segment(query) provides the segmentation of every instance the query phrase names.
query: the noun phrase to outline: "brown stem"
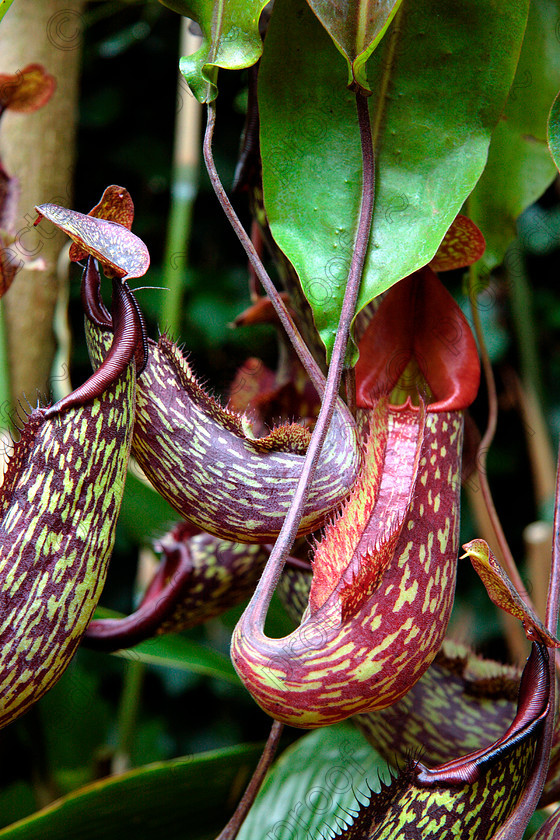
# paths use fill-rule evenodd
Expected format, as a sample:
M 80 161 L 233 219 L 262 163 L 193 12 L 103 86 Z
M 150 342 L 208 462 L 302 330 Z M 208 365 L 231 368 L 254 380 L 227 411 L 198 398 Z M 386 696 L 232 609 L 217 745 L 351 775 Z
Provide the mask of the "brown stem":
M 252 599 L 240 621 L 239 627 L 256 639 L 263 633 L 267 610 L 287 556 L 296 536 L 303 509 L 332 416 L 340 384 L 351 323 L 354 315 L 368 245 L 373 213 L 375 184 L 374 154 L 367 98 L 357 91 L 356 100 L 362 150 L 363 176 L 361 207 L 354 251 L 326 382 L 322 405 L 303 465 L 302 472 L 283 526 Z
M 323 394 L 325 387 L 325 377 L 307 347 L 284 303 L 267 272 L 250 238 L 243 227 L 223 187 L 216 168 L 212 152 L 212 142 L 215 124 L 215 102 L 208 104 L 208 116 L 203 148 L 204 157 L 209 176 L 216 195 L 226 215 L 246 253 L 255 273 L 270 299 L 287 334 L 301 362 L 319 394 Z
M 240 829 L 259 791 L 267 771 L 269 768 L 276 753 L 283 728 L 283 724 L 277 721 L 273 721 L 269 736 L 256 769 L 233 815 L 216 840 L 235 840 Z
M 346 398 L 346 402 L 353 416 L 356 417 L 356 381 L 355 368 L 345 369 L 344 376 L 345 382 L 344 382 Z
M 252 303 L 256 303 L 260 298 L 260 292 L 261 288 L 258 277 L 251 262 L 249 260 L 249 282 L 250 298 Z M 260 227 L 257 221 L 253 219 L 251 227 L 251 240 L 259 257 L 262 258 L 263 244 L 262 236 Z
M 535 497 L 539 512 L 548 504 L 555 494 L 554 453 L 549 434 L 545 417 L 536 392 L 531 382 L 522 381 L 514 376 L 514 386 L 526 436 L 526 442 L 533 478 Z

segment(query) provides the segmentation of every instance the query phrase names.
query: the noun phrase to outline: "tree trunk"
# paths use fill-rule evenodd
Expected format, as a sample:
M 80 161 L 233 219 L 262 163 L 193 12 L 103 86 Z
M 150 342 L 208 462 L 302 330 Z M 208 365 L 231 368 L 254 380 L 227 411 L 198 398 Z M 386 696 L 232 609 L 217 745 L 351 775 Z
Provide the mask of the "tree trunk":
M 48 394 L 49 379 L 55 348 L 52 321 L 58 293 L 57 258 L 66 237 L 46 224 L 33 229 L 34 205 L 50 202 L 71 206 L 79 69 L 80 65 L 83 1 L 76 0 L 16 0 L 7 12 L 0 26 L 0 72 L 16 72 L 30 63 L 40 62 L 57 80 L 57 88 L 51 100 L 41 109 L 31 114 L 5 113 L 0 131 L 0 152 L 2 161 L 8 173 L 18 178 L 21 186 L 16 241 L 12 249 L 44 258 L 47 270 L 40 271 L 21 269 L 4 299 L 8 357 L 11 373 L 11 390 L 14 401 L 25 395 L 32 404 L 38 392 Z

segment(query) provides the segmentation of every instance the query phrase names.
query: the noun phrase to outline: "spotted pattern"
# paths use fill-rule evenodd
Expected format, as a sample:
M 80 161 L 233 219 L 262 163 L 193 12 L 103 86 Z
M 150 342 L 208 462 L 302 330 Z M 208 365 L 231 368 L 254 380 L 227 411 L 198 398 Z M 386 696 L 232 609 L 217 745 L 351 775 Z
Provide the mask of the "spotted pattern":
M 500 738 L 514 718 L 519 687 L 520 672 L 514 668 L 480 660 L 463 647 L 445 641 L 443 647 L 430 667 L 408 694 L 390 708 L 355 717 L 354 722 L 376 749 L 390 762 L 404 760 L 411 755 L 421 755 L 422 763 L 430 767 L 450 761 L 458 756 L 479 750 Z
M 162 337 L 157 345 L 150 341 L 148 363 L 139 380 L 137 391 L 137 417 L 134 433 L 133 454 L 155 488 L 185 518 L 207 532 L 227 540 L 247 542 L 271 542 L 278 535 L 298 481 L 309 436 L 306 430 L 296 425 L 279 427 L 266 438 L 255 440 L 250 437 L 248 417 L 227 411 L 203 390 L 177 347 Z M 361 457 L 355 424 L 345 405 L 339 400 L 309 495 L 299 533 L 309 533 L 323 525 L 327 516 L 344 501 L 359 472 Z M 111 334 L 87 321 L 86 330 L 90 351 L 95 367 L 100 362 L 111 340 Z
M 380 793 L 372 794 L 367 805 L 361 803 L 351 825 L 336 833 L 342 840 L 396 840 L 403 837 L 412 840 L 450 840 L 457 837 L 466 840 L 491 840 L 512 814 L 522 797 L 532 770 L 538 742 L 543 730 L 543 725 L 550 711 L 549 657 L 545 646 L 534 643 L 522 676 L 516 713 L 512 723 L 497 741 L 478 752 L 471 753 L 429 770 L 418 761 L 411 761 L 398 778 L 388 785 L 382 784 Z
M 118 277 L 134 278 L 143 276 L 149 268 L 150 258 L 146 245 L 127 228 L 115 222 L 82 214 L 51 203 L 35 207 L 38 213 L 46 218 L 66 233 L 79 248 L 97 259 Z
M 311 566 L 307 571 L 300 568 L 294 567 L 287 563 L 277 586 L 276 592 L 283 604 L 288 614 L 295 624 L 299 625 L 308 603 L 312 576 Z
M 47 419 L 40 408 L 32 412 L 14 449 L 2 488 L 0 511 L 0 726 L 6 725 L 21 714 L 56 682 L 68 664 L 99 600 L 114 540 L 115 526 L 121 502 L 132 434 L 135 377 L 132 366 L 104 392 L 103 398 Z
M 159 542 L 164 558 L 156 571 L 140 605 L 131 615 L 120 618 L 94 619 L 88 627 L 84 639 L 84 645 L 98 650 L 111 651 L 132 647 L 152 636 L 188 629 L 219 615 L 252 594 L 268 556 L 268 550 L 257 544 L 248 545 L 224 541 L 207 534 L 192 536 L 183 533 L 184 523 L 177 526 Z
M 456 413 L 428 413 L 408 511 L 397 538 L 391 560 L 374 590 L 367 593 L 363 602 L 354 601 L 352 615 L 344 616 L 339 587 L 316 612 L 307 610 L 299 628 L 286 638 L 274 640 L 255 630 L 245 613 L 235 630 L 232 639 L 232 660 L 241 678 L 259 705 L 272 716 L 293 726 L 312 728 L 336 722 L 357 713 L 384 708 L 399 700 L 422 675 L 441 646 L 453 602 L 458 545 L 460 470 L 462 438 L 462 416 Z M 344 511 L 335 524 L 344 528 Z M 343 580 L 341 586 L 345 588 L 352 582 Z
M 268 551 L 260 545 L 248 545 L 221 540 L 205 533 L 192 537 L 189 541 L 189 548 L 192 566 L 188 589 L 178 601 L 168 619 L 163 622 L 158 629 L 158 633 L 175 632 L 193 627 L 218 615 L 251 595 L 260 577 L 268 556 Z
M 510 815 L 521 798 L 533 763 L 539 728 L 528 737 L 507 748 L 502 755 L 496 758 L 474 783 L 455 787 L 443 786 L 428 788 L 421 786 L 415 779 L 414 765 L 409 765 L 404 774 L 378 794 L 372 794 L 369 807 L 362 805 L 352 825 L 335 836 L 342 840 L 491 840 L 495 833 Z
M 355 715 L 352 720 L 376 750 L 391 764 L 406 762 L 410 755 L 420 755 L 424 765 L 432 767 L 452 760 L 458 756 L 481 749 L 499 738 L 513 720 L 521 673 L 519 668 L 481 659 L 464 646 L 446 639 L 430 667 L 405 696 L 387 709 Z M 294 568 L 287 564 L 276 591 L 294 623 L 299 624 L 308 601 L 311 579 L 311 569 Z M 560 798 L 560 715 L 557 714 L 548 773 L 539 807 L 543 807 Z

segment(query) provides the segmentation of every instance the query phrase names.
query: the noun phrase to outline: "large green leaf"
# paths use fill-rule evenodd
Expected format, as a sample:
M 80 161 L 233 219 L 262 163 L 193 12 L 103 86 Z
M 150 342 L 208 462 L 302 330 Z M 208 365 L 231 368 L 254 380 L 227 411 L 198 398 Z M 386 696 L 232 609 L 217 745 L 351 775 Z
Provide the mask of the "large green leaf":
M 262 43 L 259 31 L 259 17 L 268 0 L 160 0 L 167 6 L 181 14 L 194 20 L 200 25 L 203 35 L 202 45 L 196 53 L 181 59 L 180 68 L 196 98 L 204 104 L 213 101 L 217 95 L 217 80 L 218 68 L 239 69 L 249 67 L 258 61 L 262 52 Z
M 468 203 L 468 213 L 481 229 L 486 239 L 487 247 L 483 260 L 486 269 L 490 270 L 502 261 L 506 248 L 516 235 L 515 222 L 520 213 L 538 198 L 555 177 L 556 169 L 547 147 L 547 119 L 552 102 L 558 90 L 560 75 L 560 52 L 557 35 L 558 7 L 557 0 L 533 0 L 519 63 L 503 117 L 493 134 L 486 168 Z M 535 236 L 542 235 L 542 231 L 535 229 Z
M 31 784 L 20 780 L 4 786 L 0 793 L 0 826 L 3 827 L 13 822 L 21 816 L 33 813 L 36 808 L 36 803 Z
M 376 202 L 371 240 L 358 307 L 429 261 L 483 170 L 492 131 L 502 111 L 515 71 L 527 16 L 528 0 L 499 0 L 491 4 L 483 0 L 456 3 L 449 0 L 430 0 L 402 5 L 366 69 L 374 95 L 369 99 L 377 163 Z M 361 191 L 361 156 L 354 97 L 346 88 L 345 64 L 324 30 L 302 0 L 278 0 L 272 17 L 260 70 L 259 94 L 265 206 L 274 238 L 295 267 L 314 312 L 315 322 L 330 353 L 350 263 Z
M 365 63 L 383 36 L 400 5 L 402 0 L 306 0 L 332 38 L 337 47 L 348 61 L 348 85 L 355 83 L 361 88 L 372 93 L 368 84 Z
M 238 840 L 259 840 L 270 837 L 276 840 L 292 840 L 296 837 L 311 838 L 329 837 L 336 825 L 344 825 L 345 812 L 357 808 L 356 795 L 359 791 L 380 790 L 379 775 L 389 782 L 387 765 L 367 743 L 359 733 L 348 724 L 341 724 L 320 729 L 305 736 L 285 752 L 270 772 L 238 836 Z
M 228 681 L 237 685 L 241 684 L 228 657 L 212 649 L 179 635 L 166 635 L 155 637 L 139 644 L 132 649 L 118 652 L 120 656 L 163 667 L 176 668 Z
M 549 148 L 555 163 L 557 169 L 560 169 L 560 92 L 556 97 L 551 108 L 548 121 L 548 140 Z
M 253 745 L 242 745 L 235 747 L 165 762 L 158 762 L 116 777 L 101 780 L 59 800 L 40 812 L 0 831 L 1 840 L 66 840 L 71 837 L 75 840 L 124 840 L 129 837 L 135 840 L 151 840 L 159 835 L 169 840 L 211 840 L 227 820 L 243 787 L 247 783 L 259 757 L 261 747 Z
M 124 658 L 158 666 L 188 671 L 224 680 L 240 686 L 240 681 L 229 658 L 219 652 L 179 634 L 157 636 L 147 640 L 130 649 L 118 651 L 117 655 Z M 122 617 L 117 612 L 102 608 L 98 608 L 95 613 L 95 619 Z

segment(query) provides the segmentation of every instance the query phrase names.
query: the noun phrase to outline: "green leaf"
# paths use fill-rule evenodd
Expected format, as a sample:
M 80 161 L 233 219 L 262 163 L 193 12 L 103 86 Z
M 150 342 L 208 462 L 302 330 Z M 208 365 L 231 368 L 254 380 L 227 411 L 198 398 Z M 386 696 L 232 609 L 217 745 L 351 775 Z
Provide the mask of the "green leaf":
M 130 649 L 118 651 L 117 656 L 163 667 L 184 670 L 228 681 L 239 686 L 240 682 L 229 658 L 219 652 L 178 634 L 156 636 L 143 642 Z M 102 608 L 97 608 L 95 615 L 95 619 L 121 617 L 117 612 Z
M 491 133 L 503 109 L 515 71 L 527 16 L 528 0 L 488 2 L 475 0 L 459 4 L 446 0 L 402 4 L 380 46 L 368 62 L 368 78 L 374 93 L 369 101 L 377 161 L 376 202 L 370 246 L 357 309 L 402 278 L 429 262 L 484 168 Z M 259 75 L 259 92 L 264 201 L 273 237 L 294 265 L 312 307 L 317 327 L 330 354 L 351 259 L 361 191 L 361 155 L 354 96 L 346 87 L 346 75 L 332 42 L 302 0 L 279 0 L 272 17 Z
M 13 2 L 13 0 L 0 0 L 0 21 L 1 21 Z
M 386 762 L 366 743 L 361 735 L 347 723 L 324 728 L 304 736 L 283 753 L 270 772 L 238 836 L 238 840 L 253 840 L 270 837 L 276 840 L 293 840 L 297 838 L 320 838 L 344 823 L 345 810 L 356 809 L 356 793 L 368 791 L 368 785 L 375 791 L 380 789 L 379 779 L 380 773 L 388 783 L 390 776 Z
M 549 149 L 557 169 L 560 169 L 560 92 L 556 97 L 551 108 L 548 121 L 547 132 Z
M 502 262 L 506 248 L 516 236 L 515 221 L 520 213 L 538 199 L 557 174 L 547 146 L 547 120 L 551 103 L 558 92 L 558 80 L 560 76 L 560 53 L 557 37 L 558 6 L 556 0 L 532 0 L 528 22 L 518 67 L 503 116 L 493 134 L 486 168 L 468 203 L 468 214 L 480 228 L 486 240 L 487 248 L 482 262 L 487 272 Z M 543 232 L 535 230 L 536 235 Z
M 259 32 L 259 18 L 268 0 L 161 0 L 165 5 L 185 16 L 194 19 L 200 25 L 203 35 L 202 47 L 191 56 L 183 57 L 180 62 L 180 69 L 193 93 L 202 104 L 212 102 L 218 94 L 217 83 L 218 68 L 235 69 L 243 69 L 256 63 L 262 54 L 262 42 Z
M 372 92 L 368 84 L 365 63 L 385 33 L 402 0 L 306 0 L 315 13 L 348 63 L 348 86 L 357 85 L 368 93 Z
M 32 813 L 36 807 L 32 786 L 28 783 L 20 780 L 10 784 L 0 791 L 0 826 L 3 827 L 12 822 L 23 814 L 26 815 Z
M 129 837 L 135 840 L 152 840 L 157 836 L 163 836 L 168 840 L 211 840 L 226 822 L 240 793 L 249 779 L 261 752 L 261 746 L 243 745 L 165 762 L 158 762 L 113 778 L 103 779 L 57 801 L 44 810 L 1 831 L 1 840 L 65 840 L 70 837 L 80 840 L 124 840 Z

